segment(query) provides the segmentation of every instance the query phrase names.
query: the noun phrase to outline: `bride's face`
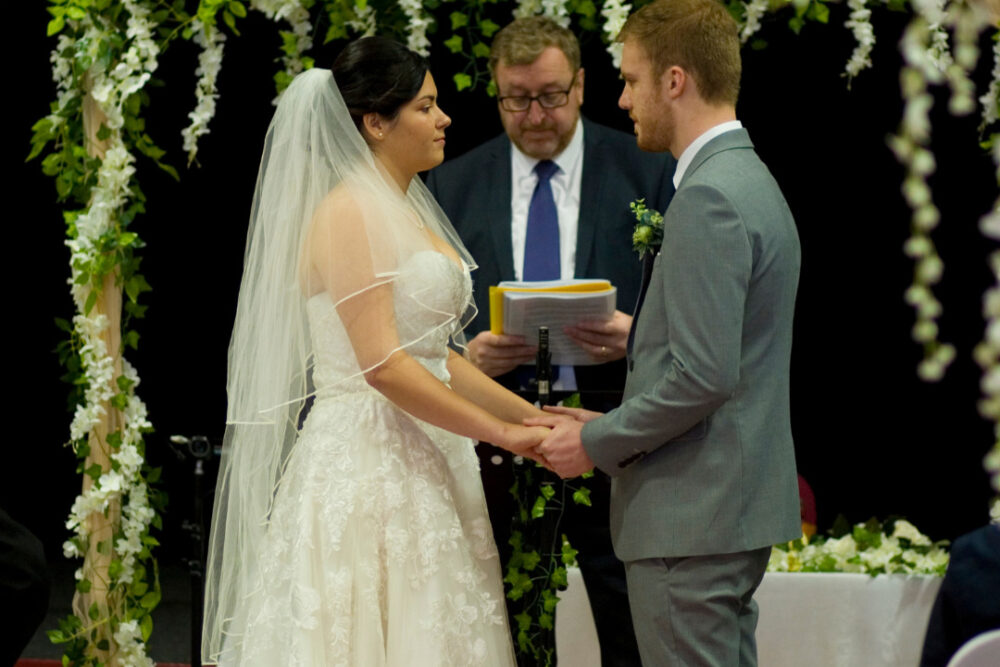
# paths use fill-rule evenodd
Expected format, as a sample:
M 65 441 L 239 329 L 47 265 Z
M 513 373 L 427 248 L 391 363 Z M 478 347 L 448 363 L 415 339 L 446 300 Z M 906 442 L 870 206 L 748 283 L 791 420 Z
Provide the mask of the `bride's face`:
M 395 120 L 387 124 L 387 128 L 378 142 L 376 152 L 384 159 L 388 159 L 403 172 L 413 174 L 430 169 L 440 164 L 444 160 L 445 129 L 451 124 L 451 120 L 437 104 L 437 90 L 433 79 L 429 72 L 425 76 L 424 83 L 415 98 L 404 104 Z

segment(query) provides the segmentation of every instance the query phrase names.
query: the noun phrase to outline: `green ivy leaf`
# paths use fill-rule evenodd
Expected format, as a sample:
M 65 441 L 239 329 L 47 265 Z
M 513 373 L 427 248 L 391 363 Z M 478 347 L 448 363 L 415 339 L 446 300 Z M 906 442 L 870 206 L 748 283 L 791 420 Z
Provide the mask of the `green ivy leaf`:
M 456 73 L 453 77 L 457 90 L 461 91 L 472 86 L 472 81 L 471 77 L 467 74 L 463 73 Z
M 161 593 L 155 590 L 148 593 L 141 598 L 140 604 L 144 609 L 151 610 L 155 608 L 159 603 L 161 599 Z
M 544 629 L 549 630 L 554 630 L 554 615 L 550 613 L 543 613 L 539 615 L 539 626 Z
M 226 25 L 232 30 L 232 32 L 238 36 L 241 34 L 236 27 L 235 18 L 232 13 L 227 10 L 223 10 L 223 20 Z M 150 624 L 151 626 L 151 619 Z
M 590 489 L 583 487 L 575 490 L 572 497 L 575 504 L 588 506 L 588 507 L 592 506 L 590 495 Z
M 64 643 L 68 641 L 68 639 L 61 630 L 47 630 L 46 633 L 48 638 L 51 643 L 56 644 Z
M 101 465 L 96 462 L 85 469 L 84 473 L 96 482 L 100 478 L 103 473 L 103 469 Z
M 479 22 L 479 27 L 484 37 L 489 38 L 500 29 L 499 25 L 491 20 L 485 19 Z
M 46 33 L 46 37 L 51 37 L 59 33 L 63 28 L 65 24 L 65 18 L 60 15 L 48 22 Z
M 231 0 L 227 6 L 228 10 L 235 16 L 241 18 L 245 18 L 247 15 L 247 11 L 243 3 L 237 0 Z
M 123 345 L 124 345 L 134 350 L 138 350 L 138 344 L 140 336 L 137 331 L 133 330 L 128 330 L 123 337 Z
M 75 587 L 78 592 L 84 594 L 89 593 L 92 588 L 92 582 L 88 579 L 82 579 L 77 581 Z
M 463 40 L 461 36 L 454 33 L 450 38 L 444 41 L 443 44 L 448 48 L 451 53 L 461 53 L 463 45 Z
M 536 551 L 533 551 L 522 554 L 522 561 L 524 570 L 531 573 L 541 561 L 541 555 Z
M 158 483 L 161 478 L 162 472 L 162 467 L 156 467 L 150 469 L 146 475 L 146 480 L 148 484 L 154 484 Z
M 531 518 L 538 519 L 544 516 L 546 502 L 544 497 L 539 496 L 536 500 L 531 510 Z
M 140 628 L 142 636 L 144 642 L 148 641 L 153 629 L 153 624 L 152 615 L 146 614 L 140 622 Z
M 452 12 L 450 15 L 451 27 L 453 31 L 468 24 L 468 16 L 461 12 Z
M 118 559 L 113 559 L 110 563 L 108 567 L 108 575 L 112 581 L 117 580 L 120 576 L 123 571 L 123 566 L 122 562 Z
M 484 43 L 480 41 L 473 45 L 472 50 L 473 55 L 478 58 L 489 58 L 490 54 L 490 47 Z
M 129 299 L 133 302 L 137 301 L 138 297 L 141 293 L 151 291 L 151 287 L 142 275 L 138 274 L 135 274 L 125 282 L 125 290 Z
M 100 610 L 97 602 L 95 600 L 90 606 L 88 610 L 88 617 L 92 620 L 97 621 L 100 615 Z

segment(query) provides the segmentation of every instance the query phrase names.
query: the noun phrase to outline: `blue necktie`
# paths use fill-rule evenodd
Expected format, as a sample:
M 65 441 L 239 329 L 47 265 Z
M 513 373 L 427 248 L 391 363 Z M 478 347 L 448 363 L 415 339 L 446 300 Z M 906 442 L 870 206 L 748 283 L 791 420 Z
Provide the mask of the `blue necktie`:
M 560 254 L 558 216 L 550 182 L 551 178 L 559 168 L 552 160 L 542 160 L 534 168 L 538 181 L 531 198 L 528 214 L 522 279 L 527 281 L 540 280 L 560 280 Z

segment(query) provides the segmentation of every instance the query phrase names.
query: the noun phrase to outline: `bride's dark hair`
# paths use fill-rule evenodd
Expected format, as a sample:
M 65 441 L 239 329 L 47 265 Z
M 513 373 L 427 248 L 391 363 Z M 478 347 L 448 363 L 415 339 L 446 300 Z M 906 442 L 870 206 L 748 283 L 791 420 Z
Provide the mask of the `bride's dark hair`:
M 335 60 L 331 69 L 335 80 L 355 125 L 362 131 L 364 114 L 374 112 L 390 120 L 395 118 L 404 104 L 415 98 L 423 84 L 429 65 L 425 59 L 394 40 L 383 37 L 376 36 L 360 38 L 348 44 Z

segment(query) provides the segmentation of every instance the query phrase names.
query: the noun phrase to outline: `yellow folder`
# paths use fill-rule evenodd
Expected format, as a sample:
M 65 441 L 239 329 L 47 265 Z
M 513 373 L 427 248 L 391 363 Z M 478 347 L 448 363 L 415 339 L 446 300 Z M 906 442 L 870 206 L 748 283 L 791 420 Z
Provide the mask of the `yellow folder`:
M 553 293 L 561 293 L 602 292 L 612 290 L 613 286 L 607 281 L 601 281 L 585 282 L 581 281 L 558 285 L 551 285 L 543 287 L 530 287 L 490 286 L 489 293 L 490 332 L 497 335 L 503 334 L 503 293 L 508 292 Z

